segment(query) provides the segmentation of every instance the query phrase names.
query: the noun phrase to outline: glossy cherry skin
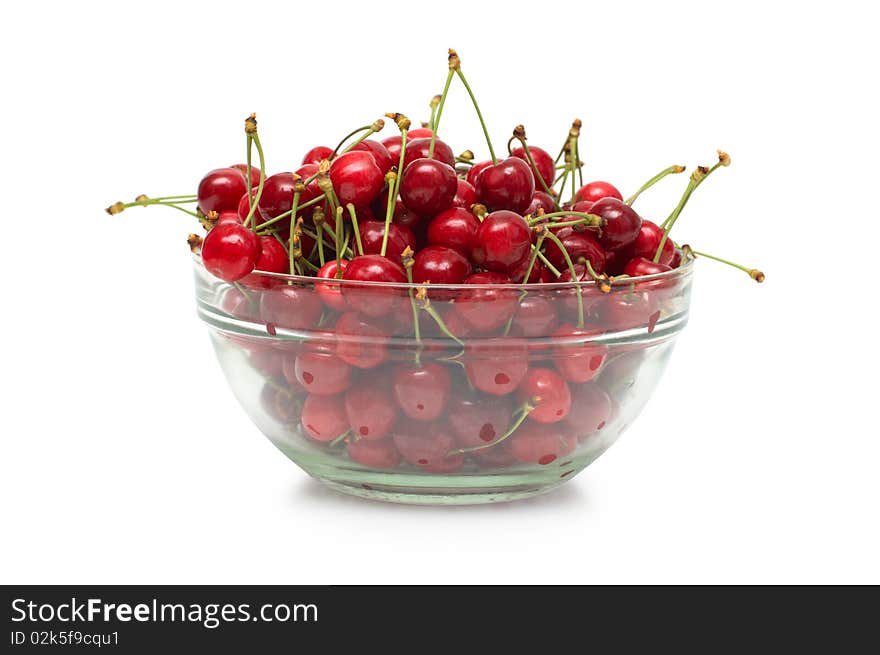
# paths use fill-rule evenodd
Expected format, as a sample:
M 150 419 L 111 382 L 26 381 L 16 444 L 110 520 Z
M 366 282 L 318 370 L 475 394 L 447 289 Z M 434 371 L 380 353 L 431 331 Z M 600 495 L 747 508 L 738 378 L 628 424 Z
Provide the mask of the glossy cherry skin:
M 608 332 L 647 327 L 650 334 L 659 317 L 659 311 L 656 306 L 656 298 L 655 294 L 637 290 L 633 291 L 621 289 L 615 289 L 612 293 L 607 294 L 600 305 L 602 325 Z
M 363 439 L 359 439 L 349 442 L 346 447 L 347 453 L 352 460 L 366 467 L 380 469 L 394 468 L 400 463 L 401 457 L 391 438 L 374 441 Z
M 577 430 L 578 436 L 586 436 L 601 430 L 611 418 L 613 405 L 611 400 L 607 393 L 595 383 L 572 386 L 572 400 L 571 409 L 564 421 Z
M 407 138 L 410 140 L 421 138 L 429 138 L 433 135 L 433 131 L 428 128 L 415 128 L 407 131 Z
M 392 160 L 392 158 L 386 147 L 378 141 L 367 139 L 351 148 L 352 151 L 362 151 L 370 153 L 373 157 L 383 176 L 390 170 L 392 166 L 398 163 L 397 159 Z
M 458 177 L 457 182 L 457 190 L 452 202 L 452 206 L 470 210 L 473 204 L 477 202 L 476 192 L 472 184 Z
M 448 247 L 456 250 L 466 257 L 470 256 L 471 251 L 473 247 L 476 234 L 480 225 L 479 221 L 470 210 L 454 206 L 434 216 L 427 227 L 427 238 L 429 244 Z
M 641 225 L 639 232 L 628 253 L 631 259 L 641 257 L 652 261 L 664 234 L 664 230 L 651 221 L 643 219 Z M 675 248 L 675 244 L 671 239 L 667 239 L 664 246 L 658 263 L 670 265 L 673 259 Z
M 596 273 L 602 273 L 605 269 L 605 254 L 603 248 L 591 232 L 585 230 L 577 231 L 570 227 L 559 229 L 556 235 L 567 251 L 573 263 L 579 263 L 581 259 L 588 260 Z M 545 249 L 545 254 L 548 260 L 560 271 L 567 269 L 567 263 L 561 251 L 555 242 L 548 239 L 544 241 Z
M 398 263 L 403 252 L 407 247 L 416 250 L 416 239 L 411 229 L 392 223 L 388 229 L 388 240 L 386 250 L 386 257 Z M 373 254 L 378 255 L 381 251 L 382 242 L 385 232 L 385 226 L 384 221 L 366 221 L 359 224 L 359 231 L 364 254 Z
M 379 317 L 392 314 L 400 302 L 401 297 L 397 290 L 382 287 L 374 288 L 367 285 L 348 285 L 343 285 L 342 292 L 349 307 L 368 316 Z M 407 277 L 402 265 L 379 255 L 362 255 L 352 259 L 345 270 L 343 278 L 348 281 L 361 282 L 387 282 L 397 284 L 406 283 Z
M 264 183 L 264 187 L 258 206 L 258 210 L 262 220 L 258 221 L 259 225 L 291 210 L 294 192 L 295 175 L 299 175 L 303 180 L 307 179 L 317 171 L 317 166 L 310 164 L 305 164 L 294 173 L 288 172 L 277 173 L 267 178 Z M 299 204 L 301 205 L 323 194 L 313 179 L 300 195 Z M 291 221 L 289 217 L 274 225 L 285 235 L 289 229 Z M 310 210 L 306 210 L 310 216 Z
M 289 259 L 286 251 L 279 241 L 273 236 L 262 236 L 260 240 L 261 252 L 255 266 L 255 272 L 241 279 L 241 283 L 253 288 L 267 288 L 281 283 L 278 278 L 260 275 L 259 272 L 284 274 L 289 272 Z
M 399 161 L 399 158 L 402 141 L 400 134 L 382 139 L 381 144 L 385 147 L 396 166 Z
M 366 320 L 358 314 L 353 312 L 345 312 L 338 318 L 334 329 L 336 344 L 335 352 L 338 357 L 350 365 L 363 369 L 372 369 L 385 362 L 388 357 L 388 336 L 385 331 L 372 322 Z
M 434 423 L 426 423 L 419 421 L 405 421 L 401 420 L 395 428 L 393 438 L 395 445 L 405 460 L 427 472 L 438 473 L 448 473 L 460 468 L 464 461 L 463 455 L 446 456 L 455 446 L 455 442 L 450 430 L 444 426 Z
M 624 274 L 630 277 L 637 277 L 657 274 L 672 270 L 671 266 L 659 263 L 655 263 L 651 260 L 643 257 L 635 257 L 628 262 L 624 268 Z
M 451 378 L 447 367 L 436 364 L 428 363 L 420 367 L 405 365 L 395 367 L 392 376 L 392 389 L 398 405 L 407 416 L 417 421 L 434 421 L 442 415 L 451 392 Z
M 259 167 L 253 166 L 252 164 L 250 171 L 251 183 L 251 187 L 254 188 L 259 185 L 261 175 Z M 239 164 L 235 164 L 229 167 L 235 169 L 241 172 L 247 182 L 247 174 L 248 168 L 246 163 L 241 163 Z
M 564 427 L 558 423 L 548 425 L 527 421 L 510 437 L 510 450 L 517 459 L 523 462 L 544 465 L 549 465 L 560 458 L 572 453 L 577 445 L 577 439 Z
M 260 303 L 260 319 L 267 324 L 285 329 L 297 330 L 313 328 L 317 325 L 321 315 L 323 305 L 317 294 L 310 290 L 301 287 L 288 285 L 274 287 L 262 293 Z
M 576 193 L 575 197 L 576 201 L 588 201 L 595 202 L 604 198 L 614 198 L 618 200 L 623 201 L 622 195 L 618 189 L 608 182 L 600 181 L 592 181 L 581 187 Z
M 531 368 L 526 374 L 519 386 L 517 393 L 519 401 L 531 403 L 534 407 L 529 414 L 529 420 L 544 423 L 553 423 L 563 420 L 571 408 L 571 397 L 569 387 L 563 378 L 553 370 L 548 368 Z
M 213 169 L 203 177 L 199 184 L 197 194 L 199 209 L 206 215 L 211 211 L 236 210 L 242 195 L 246 193 L 247 189 L 246 179 L 240 170 L 230 167 Z
M 259 237 L 251 230 L 240 224 L 230 222 L 217 225 L 207 234 L 202 245 L 201 252 L 203 262 L 206 269 L 215 276 L 228 282 L 236 281 L 244 277 L 253 271 L 261 253 L 261 246 Z
M 520 213 L 524 212 L 530 205 L 535 189 L 535 181 L 528 163 L 515 157 L 510 157 L 494 165 L 487 166 L 477 177 L 474 186 L 479 199 L 490 211 L 505 210 Z
M 588 328 L 578 328 L 572 324 L 568 323 L 562 325 L 553 333 L 552 337 L 555 344 L 553 348 L 553 362 L 556 369 L 565 380 L 572 383 L 584 383 L 590 381 L 599 374 L 607 357 L 607 348 L 603 345 L 579 342 L 595 336 L 599 331 Z
M 669 264 L 673 269 L 678 268 L 681 264 L 684 256 L 683 252 L 680 248 L 676 247 L 674 250 L 673 256 Z
M 433 215 L 449 208 L 457 190 L 457 179 L 453 168 L 437 160 L 420 158 L 412 161 L 405 169 L 401 181 L 400 192 L 403 203 L 416 213 L 422 215 Z
M 401 226 L 413 229 L 421 222 L 422 217 L 407 207 L 399 197 L 395 202 L 392 218 L 392 222 Z M 378 220 L 384 223 L 387 210 L 387 203 L 389 191 L 386 187 L 372 206 L 373 211 Z
M 529 363 L 528 345 L 524 339 L 499 337 L 468 342 L 465 347 L 465 371 L 472 385 L 479 390 L 492 395 L 506 395 L 514 391 L 528 371 Z
M 251 197 L 249 202 L 247 194 L 243 194 L 239 201 L 237 212 L 239 218 L 239 222 L 243 222 L 247 217 L 250 210 L 250 207 L 257 193 L 257 189 L 253 188 L 251 192 Z M 224 211 L 219 213 L 221 217 L 228 212 Z M 257 218 L 259 218 L 259 214 L 257 214 Z
M 555 206 L 553 198 L 545 192 L 540 190 L 536 190 L 528 207 L 524 213 L 527 215 L 537 216 L 539 209 L 541 209 L 546 213 L 550 213 L 555 211 Z
M 482 171 L 493 164 L 492 160 L 484 160 L 486 161 L 479 162 L 475 164 L 469 169 L 465 180 L 470 184 L 475 187 L 476 181 L 477 178 Z
M 508 269 L 511 280 L 518 283 L 527 283 L 550 282 L 556 281 L 553 274 L 547 269 L 541 260 L 536 258 L 532 266 L 528 281 L 524 279 L 530 263 L 532 253 L 530 251 L 525 254 L 522 260 Z
M 375 386 L 361 386 L 347 390 L 344 399 L 345 409 L 349 424 L 354 434 L 359 438 L 370 440 L 376 440 L 383 439 L 389 433 L 397 418 L 398 411 L 391 393 L 386 389 Z
M 313 439 L 323 442 L 331 441 L 348 430 L 349 426 L 342 396 L 338 395 L 320 395 L 310 394 L 306 399 L 303 405 L 301 420 L 302 425 L 306 434 Z
M 484 333 L 498 329 L 508 321 L 516 309 L 518 292 L 511 288 L 506 289 L 502 286 L 510 283 L 510 278 L 504 274 L 495 272 L 481 272 L 470 275 L 464 279 L 464 284 L 475 287 L 471 289 L 464 289 L 458 292 L 453 308 L 454 312 L 472 329 Z
M 530 146 L 529 151 L 540 176 L 548 188 L 552 187 L 556 175 L 555 163 L 552 157 L 544 150 L 538 147 Z M 512 156 L 523 160 L 531 168 L 524 150 L 522 147 L 516 147 L 511 152 Z M 535 188 L 539 190 L 543 188 L 539 179 L 535 176 L 532 170 L 535 183 Z
M 378 196 L 384 185 L 384 175 L 372 154 L 364 151 L 352 150 L 336 157 L 330 165 L 329 176 L 338 199 L 342 206 L 351 203 L 357 207 L 369 205 Z
M 336 311 L 344 311 L 347 306 L 341 292 L 341 285 L 332 283 L 315 283 L 315 291 L 325 305 L 329 308 Z M 337 272 L 341 270 L 344 273 L 349 261 L 344 259 L 337 262 L 337 260 L 329 260 L 319 270 L 316 274 L 316 278 L 337 279 Z
M 351 383 L 352 367 L 334 354 L 323 352 L 303 352 L 296 356 L 294 363 L 294 374 L 296 379 L 310 394 L 325 395 L 337 394 L 346 390 Z
M 456 250 L 444 246 L 432 245 L 419 250 L 415 255 L 412 273 L 414 282 L 419 283 L 428 282 L 432 284 L 460 284 L 471 272 L 471 266 L 467 258 Z
M 488 214 L 480 224 L 475 236 L 471 257 L 476 264 L 488 270 L 499 272 L 506 272 L 522 261 L 530 250 L 531 242 L 531 232 L 528 225 L 522 216 L 512 211 L 500 210 Z
M 633 209 L 616 198 L 607 197 L 595 202 L 592 207 L 590 213 L 598 215 L 602 218 L 602 223 L 599 236 L 599 241 L 606 250 L 614 250 L 622 248 L 634 242 L 640 231 L 642 219 Z
M 431 138 L 419 138 L 407 141 L 404 163 L 404 171 L 414 160 L 422 158 L 428 158 Z M 433 156 L 431 159 L 445 164 L 454 169 L 455 165 L 455 157 L 451 148 L 443 141 L 436 139 Z M 397 156 L 399 159 L 399 150 Z
M 522 298 L 519 302 L 513 321 L 513 327 L 517 329 L 519 334 L 526 338 L 541 338 L 550 336 L 557 328 L 559 324 L 559 318 L 554 303 L 543 295 L 531 293 Z
M 317 165 L 326 159 L 330 159 L 333 154 L 333 149 L 325 146 L 316 146 L 309 150 L 304 156 L 301 163 L 304 164 L 313 164 Z
M 450 402 L 448 413 L 448 422 L 458 446 L 464 448 L 487 445 L 493 442 L 506 432 L 512 420 L 513 404 L 509 397 L 484 397 L 468 395 L 457 395 Z

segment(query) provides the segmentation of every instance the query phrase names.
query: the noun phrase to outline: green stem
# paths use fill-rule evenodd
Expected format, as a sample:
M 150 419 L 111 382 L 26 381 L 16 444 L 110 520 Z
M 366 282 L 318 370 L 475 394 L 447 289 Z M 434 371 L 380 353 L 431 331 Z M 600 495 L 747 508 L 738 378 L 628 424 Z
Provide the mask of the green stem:
M 538 257 L 542 262 L 554 275 L 557 278 L 561 276 L 561 272 L 547 259 L 545 255 L 539 251 L 533 243 L 531 246 L 532 250 L 536 253 Z
M 535 407 L 530 403 L 526 402 L 514 414 L 514 420 L 507 430 L 499 437 L 495 440 L 482 445 L 456 449 L 447 453 L 447 457 L 459 454 L 466 454 L 481 451 L 495 446 L 509 438 L 522 424 Z
M 598 215 L 584 212 L 565 210 L 556 212 L 546 213 L 539 216 L 534 216 L 528 220 L 529 225 L 534 225 L 547 219 L 562 216 L 574 216 L 584 220 L 577 223 L 597 227 L 601 227 L 602 217 Z
M 555 244 L 561 252 L 564 258 L 576 290 L 578 307 L 578 320 L 577 327 L 584 327 L 584 311 L 581 284 L 579 284 L 575 268 L 573 263 L 567 250 L 559 238 L 549 230 L 545 230 L 546 234 Z
M 630 205 L 631 206 L 634 202 L 642 193 L 667 176 L 671 174 L 675 174 L 683 172 L 686 167 L 678 165 L 673 165 L 666 168 L 651 178 L 646 182 L 633 194 L 625 200 L 625 204 Z
M 538 170 L 525 139 L 523 138 L 518 139 L 522 146 L 525 154 L 534 174 L 535 178 L 539 180 L 541 185 L 546 193 L 553 199 L 554 206 L 558 211 L 560 208 L 555 196 L 551 192 L 551 191 L 543 177 Z
M 265 159 L 258 133 L 254 132 L 251 136 L 254 145 L 257 149 L 260 166 L 260 180 L 257 191 L 249 210 L 247 217 L 243 222 L 245 226 L 254 228 L 255 218 L 255 213 L 263 192 L 264 185 L 266 177 L 265 170 Z
M 747 273 L 750 277 L 758 282 L 763 282 L 765 278 L 764 273 L 757 269 L 750 268 L 722 258 L 699 251 L 691 250 L 692 254 L 700 257 L 704 257 L 727 265 Z
M 372 134 L 372 124 L 360 127 L 347 134 L 337 145 L 329 158 L 332 159 L 347 140 L 359 132 L 365 131 L 366 133 L 357 141 L 349 146 L 346 150 L 346 152 Z
M 464 342 L 462 341 L 453 333 L 449 329 L 438 312 L 430 304 L 426 299 L 425 305 L 422 308 L 435 322 L 443 333 L 452 340 L 464 347 Z
M 328 443 L 329 447 L 336 447 L 352 434 L 352 430 L 350 428 Z
M 352 203 L 348 203 L 346 207 L 351 218 L 357 251 L 357 255 L 363 255 L 363 249 L 355 208 Z
M 433 159 L 437 130 L 442 114 L 449 88 L 455 71 L 451 68 L 448 73 L 444 88 L 437 109 L 435 119 L 432 111 L 432 133 L 428 156 L 428 159 Z
M 323 224 L 319 223 L 316 227 L 316 244 L 317 242 L 319 261 L 322 268 L 325 264 L 325 256 L 323 246 L 324 246 L 323 231 Z
M 455 71 L 465 88 L 471 100 L 476 112 L 481 125 L 482 130 L 484 134 L 493 164 L 497 164 L 498 162 L 487 128 L 478 104 L 472 90 L 460 68 L 456 68 Z
M 410 299 L 413 317 L 414 333 L 417 345 L 416 349 L 415 358 L 416 365 L 421 367 L 421 356 L 422 348 L 418 310 L 418 306 L 415 298 L 414 289 L 410 286 L 408 291 Z M 411 257 L 408 250 L 407 255 L 411 263 L 405 265 L 406 272 L 408 283 L 412 286 L 413 282 Z
M 399 159 L 397 172 L 393 180 L 389 182 L 388 196 L 386 208 L 385 226 L 383 236 L 380 252 L 380 256 L 385 256 L 388 242 L 389 231 L 395 207 L 401 179 L 407 143 L 407 139 L 406 130 L 401 129 L 401 149 L 399 155 Z
M 699 185 L 723 164 L 720 161 L 706 171 L 704 168 L 702 176 L 697 177 L 697 173 L 699 169 L 692 174 L 688 184 L 678 204 L 670 215 L 661 225 L 664 229 L 663 237 L 661 239 L 652 262 L 658 263 L 670 232 L 685 206 L 693 193 Z
M 289 270 L 293 273 L 295 260 L 295 254 L 296 249 L 294 245 L 296 237 L 296 220 L 292 219 L 290 224 L 289 237 Z M 300 192 L 295 191 L 293 195 L 292 204 L 292 212 L 295 217 L 300 197 Z M 301 238 L 298 244 L 301 250 Z
M 267 228 L 283 220 L 288 217 L 292 217 L 294 211 L 291 209 L 259 225 L 257 229 L 258 231 L 262 231 Z M 299 206 L 297 211 L 303 210 L 317 204 L 325 201 L 325 196 L 321 195 L 306 202 Z

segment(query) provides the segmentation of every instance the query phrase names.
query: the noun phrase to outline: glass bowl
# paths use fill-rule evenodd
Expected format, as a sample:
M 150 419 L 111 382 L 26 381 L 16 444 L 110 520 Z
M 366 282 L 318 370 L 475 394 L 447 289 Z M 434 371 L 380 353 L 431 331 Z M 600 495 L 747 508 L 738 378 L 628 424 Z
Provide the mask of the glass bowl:
M 254 274 L 233 285 L 209 275 L 196 255 L 194 268 L 199 315 L 208 327 L 220 365 L 236 397 L 259 429 L 284 453 L 309 474 L 336 490 L 371 499 L 418 504 L 471 504 L 513 500 L 546 492 L 573 478 L 613 444 L 638 415 L 661 377 L 677 336 L 687 322 L 694 260 L 689 259 L 675 270 L 652 276 L 614 280 L 604 292 L 593 282 L 516 285 L 415 285 L 355 282 L 273 274 Z

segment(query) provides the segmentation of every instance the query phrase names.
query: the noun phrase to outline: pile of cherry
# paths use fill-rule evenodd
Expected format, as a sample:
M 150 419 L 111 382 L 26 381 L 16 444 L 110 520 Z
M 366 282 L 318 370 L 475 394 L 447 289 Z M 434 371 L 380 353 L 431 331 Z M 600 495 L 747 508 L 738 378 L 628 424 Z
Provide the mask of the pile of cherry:
M 483 124 L 491 159 L 475 163 L 470 150 L 457 155 L 437 133 L 450 80 L 457 75 L 465 82 L 457 55 L 451 51 L 445 92 L 431 101 L 431 121 L 414 130 L 403 114 L 388 114 L 399 132 L 380 141 L 370 137 L 386 126 L 381 119 L 350 134 L 335 148 L 320 146 L 308 150 L 296 171 L 267 174 L 254 115 L 245 120 L 248 163 L 213 170 L 203 177 L 194 196 L 145 197 L 107 208 L 112 215 L 130 206 L 165 205 L 196 216 L 208 233 L 188 239 L 209 272 L 230 284 L 221 304 L 230 315 L 264 325 L 269 336 L 282 329 L 309 333 L 307 340 L 234 338 L 264 377 L 263 407 L 281 422 L 300 423 L 304 435 L 371 468 L 393 468 L 403 461 L 428 473 L 452 473 L 469 461 L 479 468 L 503 467 L 519 462 L 547 465 L 564 457 L 615 418 L 615 385 L 638 368 L 643 352 L 613 352 L 588 340 L 603 332 L 642 328 L 652 332 L 665 302 L 677 292 L 674 276 L 643 278 L 673 270 L 695 253 L 669 239 L 669 232 L 694 189 L 730 157 L 720 152 L 716 166 L 696 168 L 677 207 L 661 225 L 642 218 L 631 206 L 640 193 L 667 175 L 684 171 L 682 166 L 667 167 L 626 200 L 616 187 L 605 181 L 584 182 L 578 147 L 581 123 L 575 120 L 557 156 L 528 143 L 522 125 L 514 129 L 506 157 L 498 158 Z M 761 282 L 762 273 L 726 261 Z M 543 286 L 572 280 L 587 284 Z M 303 275 L 328 280 L 309 283 Z M 260 164 L 251 163 L 255 146 Z

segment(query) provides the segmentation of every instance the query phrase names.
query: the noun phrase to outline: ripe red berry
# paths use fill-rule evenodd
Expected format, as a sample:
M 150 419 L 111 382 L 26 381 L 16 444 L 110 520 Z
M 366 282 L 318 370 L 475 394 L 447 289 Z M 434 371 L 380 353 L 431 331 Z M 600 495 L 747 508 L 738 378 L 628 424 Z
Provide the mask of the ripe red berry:
M 470 210 L 454 206 L 434 216 L 427 227 L 427 238 L 429 244 L 453 248 L 465 256 L 470 256 L 476 233 L 480 225 L 479 221 Z
M 534 464 L 547 465 L 573 452 L 577 444 L 577 439 L 569 433 L 568 429 L 558 424 L 543 424 L 527 421 L 513 434 L 510 440 L 510 449 L 514 456 L 520 461 Z
M 405 169 L 401 182 L 400 191 L 401 197 L 406 206 L 418 214 L 425 215 L 432 215 L 440 212 L 450 207 L 457 190 L 457 179 L 453 168 L 436 160 L 420 158 L 412 161 Z
M 571 324 L 563 324 L 553 333 L 552 338 L 554 343 L 553 352 L 553 362 L 556 369 L 565 380 L 574 383 L 585 383 L 597 376 L 601 370 L 606 359 L 608 350 L 605 346 L 588 342 L 589 339 L 597 334 L 599 330 L 587 328 L 578 328 Z
M 529 152 L 541 177 L 548 188 L 552 187 L 556 175 L 555 163 L 551 155 L 541 148 L 533 146 L 529 146 Z M 525 161 L 530 166 L 525 152 L 522 147 L 516 147 L 511 151 L 511 155 Z M 539 179 L 535 176 L 535 188 L 539 190 L 543 188 Z M 534 170 L 532 172 L 534 178 Z
M 197 194 L 199 209 L 206 215 L 212 211 L 220 212 L 226 210 L 237 210 L 241 196 L 246 193 L 247 186 L 245 177 L 240 170 L 230 167 L 213 169 L 201 179 L 199 184 Z
M 571 397 L 569 388 L 564 379 L 552 369 L 546 368 L 531 368 L 526 374 L 518 388 L 518 397 L 521 402 L 530 402 L 534 407 L 529 414 L 529 420 L 545 423 L 554 423 L 562 420 L 569 412 L 571 405 Z
M 466 344 L 464 361 L 466 373 L 471 384 L 478 390 L 494 395 L 505 395 L 513 392 L 526 374 L 529 366 L 529 356 L 527 342 L 521 339 L 501 337 L 473 341 Z
M 264 236 L 259 238 L 261 251 L 255 266 L 255 272 L 242 278 L 241 283 L 251 287 L 262 288 L 268 288 L 280 282 L 279 278 L 263 275 L 259 272 L 286 274 L 289 270 L 289 260 L 287 252 L 279 241 L 274 236 Z
M 599 236 L 599 241 L 606 250 L 614 250 L 625 247 L 634 242 L 640 231 L 642 219 L 633 209 L 616 198 L 607 197 L 595 202 L 589 212 L 600 216 L 602 220 Z
M 586 184 L 577 191 L 575 197 L 577 201 L 588 201 L 595 202 L 603 198 L 614 198 L 621 201 L 623 200 L 622 195 L 618 189 L 608 182 L 600 181 L 594 181 Z
M 471 266 L 466 257 L 456 250 L 443 246 L 431 245 L 420 250 L 415 254 L 412 272 L 413 281 L 417 283 L 429 282 L 433 284 L 461 284 L 471 272 Z
M 415 236 L 410 228 L 392 223 L 388 227 L 388 237 L 386 249 L 386 257 L 398 263 L 404 250 L 408 247 L 415 250 L 417 245 Z M 385 230 L 385 221 L 367 221 L 359 223 L 359 232 L 364 255 L 374 254 L 378 255 L 381 251 Z
M 535 181 L 529 165 L 522 160 L 515 157 L 510 157 L 494 165 L 487 166 L 477 177 L 474 185 L 478 198 L 490 211 L 501 210 L 508 210 L 512 212 L 522 213 L 528 208 L 535 190 Z
M 420 138 L 407 141 L 404 163 L 404 171 L 414 160 L 422 158 L 429 158 L 430 144 L 431 138 Z M 451 148 L 443 141 L 436 139 L 435 144 L 434 151 L 432 159 L 445 164 L 452 168 L 455 168 L 455 157 Z M 399 150 L 395 161 L 399 161 Z
M 304 402 L 301 417 L 301 422 L 306 434 L 313 439 L 323 442 L 329 442 L 347 431 L 349 427 L 345 411 L 342 395 L 318 395 L 310 394 Z
M 351 366 L 335 355 L 325 352 L 303 352 L 296 356 L 294 363 L 294 371 L 295 377 L 300 384 L 312 394 L 325 395 L 337 394 L 346 390 L 350 385 L 352 372 Z
M 459 178 L 457 180 L 457 190 L 452 202 L 452 206 L 470 210 L 471 206 L 477 202 L 476 192 L 472 184 L 463 179 Z
M 301 163 L 304 164 L 313 164 L 318 165 L 325 159 L 329 159 L 333 153 L 333 149 L 325 146 L 316 146 L 308 151 L 304 156 Z
M 329 176 L 339 201 L 343 206 L 350 203 L 356 206 L 367 206 L 378 196 L 384 185 L 384 176 L 373 155 L 364 151 L 353 150 L 336 157 L 330 165 Z
M 341 292 L 341 285 L 337 283 L 315 283 L 315 291 L 327 307 L 336 311 L 344 311 L 346 304 Z M 316 278 L 337 279 L 337 272 L 344 272 L 348 264 L 348 260 L 331 260 L 325 263 L 316 274 Z
M 451 391 L 451 379 L 448 369 L 438 364 L 428 363 L 420 367 L 405 365 L 395 367 L 392 380 L 393 392 L 398 404 L 405 414 L 411 418 L 420 421 L 433 421 L 441 416 Z
M 345 409 L 349 424 L 354 434 L 359 438 L 370 440 L 376 440 L 383 439 L 389 432 L 397 419 L 398 413 L 392 397 L 388 390 L 374 386 L 364 386 L 349 389 L 344 398 Z
M 504 274 L 495 272 L 479 272 L 465 277 L 464 284 L 474 288 L 459 291 L 453 305 L 454 311 L 468 326 L 480 332 L 489 332 L 497 329 L 506 324 L 513 314 L 517 306 L 518 292 L 511 288 L 506 289 L 499 285 L 509 284 L 511 279 Z
M 350 440 L 346 447 L 347 453 L 352 460 L 364 466 L 371 468 L 388 469 L 396 467 L 400 462 L 400 455 L 394 443 L 390 438 L 375 441 L 363 439 Z
M 372 155 L 383 176 L 390 170 L 392 166 L 397 164 L 398 160 L 392 158 L 387 149 L 383 144 L 377 141 L 369 139 L 368 138 L 351 148 L 352 151 L 362 151 L 367 152 Z
M 260 239 L 253 231 L 238 223 L 228 222 L 215 226 L 205 237 L 201 250 L 202 259 L 206 269 L 215 276 L 228 282 L 237 281 L 252 272 L 261 253 Z
M 486 216 L 477 230 L 471 255 L 476 264 L 491 271 L 506 272 L 520 262 L 530 250 L 531 240 L 531 232 L 528 225 L 522 216 L 511 211 L 499 210 Z
M 349 307 L 368 316 L 377 317 L 392 315 L 401 300 L 399 290 L 380 286 L 345 284 L 342 288 L 343 295 Z M 353 282 L 383 282 L 401 284 L 408 280 L 402 265 L 380 255 L 358 255 L 350 261 L 344 272 L 344 279 Z
M 336 355 L 348 364 L 363 369 L 372 369 L 383 363 L 388 357 L 388 336 L 384 330 L 354 312 L 345 312 L 337 320 L 334 330 L 336 341 Z
M 611 418 L 613 405 L 611 400 L 607 393 L 595 383 L 576 385 L 572 387 L 572 399 L 571 410 L 565 419 L 566 423 L 576 429 L 579 436 L 586 436 L 603 429 Z

